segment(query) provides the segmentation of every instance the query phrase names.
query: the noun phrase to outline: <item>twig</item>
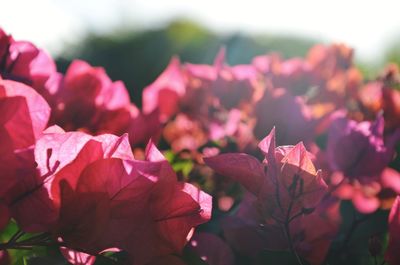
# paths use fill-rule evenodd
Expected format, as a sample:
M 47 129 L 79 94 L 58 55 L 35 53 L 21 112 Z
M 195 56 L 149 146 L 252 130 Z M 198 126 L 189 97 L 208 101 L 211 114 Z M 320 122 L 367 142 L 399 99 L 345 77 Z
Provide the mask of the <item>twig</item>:
M 295 256 L 299 265 L 303 265 L 302 261 L 294 247 L 290 234 L 290 230 L 288 222 L 286 222 L 284 226 L 285 233 L 289 244 L 289 247 L 291 251 Z
M 293 242 L 290 233 L 290 229 L 289 225 L 291 221 L 293 221 L 294 220 L 290 218 L 291 210 L 292 212 L 293 202 L 294 202 L 292 198 L 288 207 L 286 218 L 286 220 L 284 224 L 284 228 L 285 232 L 288 242 L 290 250 L 295 256 L 299 264 L 299 265 L 303 265 L 303 264 L 293 244 Z
M 19 230 L 9 239 L 8 244 L 10 244 L 16 242 L 17 240 L 25 234 L 26 233 L 21 230 Z

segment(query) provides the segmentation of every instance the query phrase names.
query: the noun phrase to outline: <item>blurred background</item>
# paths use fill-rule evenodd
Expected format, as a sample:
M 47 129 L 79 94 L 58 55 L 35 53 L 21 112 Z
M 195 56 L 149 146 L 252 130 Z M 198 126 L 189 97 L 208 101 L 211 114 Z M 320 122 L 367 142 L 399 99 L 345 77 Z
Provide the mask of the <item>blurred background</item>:
M 140 106 L 142 89 L 154 80 L 165 67 L 172 56 L 176 54 L 183 61 L 197 63 L 211 63 L 221 45 L 227 47 L 227 60 L 229 64 L 249 63 L 253 56 L 273 51 L 279 52 L 283 57 L 304 56 L 309 48 L 316 43 L 325 43 L 338 42 L 347 44 L 355 49 L 356 62 L 368 78 L 376 75 L 376 71 L 388 62 L 400 62 L 400 17 L 398 13 L 400 2 L 393 0 L 371 1 L 349 1 L 341 0 L 331 1 L 309 0 L 298 1 L 290 0 L 261 1 L 253 0 L 240 1 L 217 0 L 187 1 L 173 0 L 67 0 L 15 0 L 1 2 L 0 15 L 0 25 L 16 39 L 32 41 L 37 45 L 48 50 L 57 60 L 60 71 L 64 71 L 72 59 L 79 58 L 89 61 L 91 64 L 105 67 L 111 78 L 123 80 L 130 91 L 133 101 Z

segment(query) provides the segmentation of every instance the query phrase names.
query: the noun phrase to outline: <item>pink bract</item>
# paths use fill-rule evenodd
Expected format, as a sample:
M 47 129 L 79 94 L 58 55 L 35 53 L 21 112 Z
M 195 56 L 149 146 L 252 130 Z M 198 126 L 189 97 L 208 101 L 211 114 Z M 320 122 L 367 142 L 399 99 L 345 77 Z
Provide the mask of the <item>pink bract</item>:
M 117 158 L 101 159 L 90 164 L 72 179 L 69 178 L 70 171 L 66 169 L 60 171 L 54 180 L 60 185 L 60 218 L 56 226 L 55 233 L 71 248 L 84 249 L 86 253 L 95 254 L 110 248 L 117 248 L 126 250 L 129 254 L 131 264 L 145 264 L 165 255 L 180 253 L 194 227 L 210 219 L 211 209 L 211 197 L 189 184 L 179 183 L 173 170 L 155 147 L 151 143 L 147 150 L 147 161 L 129 160 Z
M 323 261 L 324 255 L 320 257 L 311 256 L 302 250 L 305 244 L 313 244 L 317 239 L 329 246 L 331 236 L 327 236 L 331 231 L 330 226 L 316 234 L 312 235 L 312 228 L 303 227 L 304 222 L 310 218 L 317 220 L 323 215 L 313 213 L 316 209 L 326 192 L 327 186 L 321 176 L 320 171 L 316 170 L 308 153 L 302 143 L 292 146 L 275 146 L 275 130 L 273 129 L 269 135 L 260 142 L 259 147 L 266 157 L 262 164 L 255 158 L 246 154 L 223 154 L 213 157 L 204 158 L 205 163 L 212 168 L 219 174 L 230 177 L 238 181 L 251 193 L 243 203 L 242 211 L 238 212 L 238 217 L 241 213 L 245 217 L 241 220 L 232 220 L 229 226 L 236 222 L 243 223 L 236 225 L 243 226 L 240 230 L 244 237 L 254 238 L 254 242 L 262 242 L 267 248 L 282 249 L 288 249 L 288 243 L 283 228 L 284 223 L 290 224 L 290 233 L 295 235 L 305 229 L 307 237 L 303 243 L 296 243 L 295 246 L 301 254 L 313 264 L 319 264 Z M 262 225 L 263 233 L 258 235 L 253 229 L 258 226 L 260 221 Z M 266 240 L 264 236 L 275 239 L 271 246 Z M 326 253 L 329 248 L 325 247 L 322 253 Z M 333 223 L 331 227 L 337 227 Z
M 56 66 L 54 61 L 46 52 L 27 41 L 16 41 L 9 35 L 7 35 L 0 27 L 0 76 L 4 79 L 8 79 L 21 82 L 32 87 L 47 100 L 52 103 L 58 90 L 58 83 L 53 80 L 59 79 L 60 75 L 56 71 Z
M 129 94 L 123 83 L 120 81 L 113 82 L 107 75 L 104 69 L 100 67 L 93 67 L 83 61 L 75 60 L 70 65 L 61 83 L 57 101 L 57 105 L 53 112 L 52 121 L 68 131 L 75 130 L 81 130 L 92 134 L 111 133 L 121 135 L 128 130 L 132 115 L 134 115 L 138 112 L 136 107 L 130 103 Z

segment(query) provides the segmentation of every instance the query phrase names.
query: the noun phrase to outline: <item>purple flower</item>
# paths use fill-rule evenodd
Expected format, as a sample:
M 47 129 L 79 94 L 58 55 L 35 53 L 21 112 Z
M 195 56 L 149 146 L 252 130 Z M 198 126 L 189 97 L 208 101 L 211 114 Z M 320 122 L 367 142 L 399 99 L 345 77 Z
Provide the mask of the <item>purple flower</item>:
M 364 121 L 359 123 L 344 117 L 339 117 L 334 120 L 330 128 L 328 138 L 327 153 L 330 166 L 333 170 L 342 172 L 347 177 L 352 179 L 369 180 L 379 176 L 382 171 L 392 159 L 395 151 L 395 144 L 400 138 L 400 129 L 391 134 L 384 137 L 383 133 L 384 127 L 384 120 L 381 115 L 375 122 Z

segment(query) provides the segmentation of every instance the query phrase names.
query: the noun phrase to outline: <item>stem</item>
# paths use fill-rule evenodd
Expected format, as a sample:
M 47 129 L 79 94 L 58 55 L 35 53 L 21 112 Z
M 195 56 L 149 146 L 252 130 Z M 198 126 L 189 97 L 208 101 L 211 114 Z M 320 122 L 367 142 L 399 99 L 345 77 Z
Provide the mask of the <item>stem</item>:
M 285 232 L 289 245 L 290 250 L 295 256 L 299 265 L 303 265 L 302 261 L 294 247 L 290 234 L 290 231 L 289 224 L 287 221 L 284 225 L 284 228 Z
M 9 239 L 8 244 L 10 244 L 16 242 L 17 240 L 25 234 L 26 233 L 21 230 L 19 230 Z
M 30 246 L 7 246 L 3 248 L 2 245 L 4 244 L 0 244 L 0 250 L 6 250 L 10 249 L 21 250 L 30 250 L 34 247 Z
M 303 212 L 300 212 L 296 214 L 289 218 L 288 223 L 290 224 L 293 220 L 302 215 L 303 215 Z
M 34 244 L 47 241 L 50 239 L 51 239 L 50 234 L 46 233 L 42 233 L 42 234 L 37 235 L 22 241 L 19 243 L 24 243 L 29 244 L 27 243 Z
M 299 265 L 303 265 L 303 264 L 295 248 L 294 247 L 292 239 L 290 233 L 290 229 L 289 225 L 293 218 L 289 218 L 292 210 L 294 200 L 292 199 L 289 204 L 286 217 L 286 221 L 284 223 L 284 228 L 285 232 L 288 242 L 290 250 L 295 256 Z
M 30 249 L 34 246 L 40 246 L 42 245 L 51 243 L 52 242 L 47 242 L 51 239 L 49 234 L 47 233 L 40 234 L 24 240 L 17 242 L 18 239 L 26 233 L 24 232 L 19 230 L 13 235 L 7 243 L 0 243 L 0 250 L 13 249 Z
M 10 239 L 7 243 L 0 243 L 0 251 L 9 249 L 24 250 L 31 250 L 35 246 L 64 246 L 63 242 L 58 242 L 48 241 L 52 239 L 51 238 L 50 234 L 46 233 L 39 234 L 31 237 L 27 239 L 17 242 L 25 233 L 19 229 Z M 103 259 L 113 263 L 111 264 L 119 264 L 119 262 L 109 257 L 105 256 L 101 254 L 97 254 L 93 255 L 100 259 Z M 76 251 L 87 253 L 86 251 L 82 250 L 78 250 Z

